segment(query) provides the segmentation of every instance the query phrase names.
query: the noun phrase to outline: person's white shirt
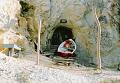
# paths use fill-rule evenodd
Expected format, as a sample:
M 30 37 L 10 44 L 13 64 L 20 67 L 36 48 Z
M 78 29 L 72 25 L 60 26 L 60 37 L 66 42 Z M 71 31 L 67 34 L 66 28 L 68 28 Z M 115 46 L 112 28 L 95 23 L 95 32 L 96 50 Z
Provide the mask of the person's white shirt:
M 76 46 L 75 42 L 71 39 L 68 40 L 73 42 L 72 43 L 75 45 L 75 50 L 74 48 L 73 52 L 68 51 L 68 49 L 64 47 L 64 45 L 66 42 L 65 41 L 61 43 L 59 47 L 58 48 L 58 52 L 67 53 L 72 53 L 76 50 Z

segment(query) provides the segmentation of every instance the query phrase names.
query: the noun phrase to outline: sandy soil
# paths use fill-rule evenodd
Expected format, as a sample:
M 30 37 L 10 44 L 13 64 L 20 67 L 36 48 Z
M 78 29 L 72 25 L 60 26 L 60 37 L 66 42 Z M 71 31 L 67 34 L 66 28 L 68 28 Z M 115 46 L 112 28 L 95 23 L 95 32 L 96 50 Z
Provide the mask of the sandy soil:
M 54 65 L 54 62 L 50 61 L 52 60 L 47 58 L 48 57 L 41 56 L 40 61 L 40 65 L 36 65 L 36 57 L 37 55 L 33 53 L 34 54 L 28 54 L 28 56 L 19 58 L 8 57 L 5 55 L 0 53 L 0 83 L 120 83 L 120 72 L 118 71 L 112 71 L 108 69 L 102 70 L 101 73 L 97 71 L 93 68 L 85 67 L 84 66 L 76 67 L 75 65 L 69 66 L 58 65 Z

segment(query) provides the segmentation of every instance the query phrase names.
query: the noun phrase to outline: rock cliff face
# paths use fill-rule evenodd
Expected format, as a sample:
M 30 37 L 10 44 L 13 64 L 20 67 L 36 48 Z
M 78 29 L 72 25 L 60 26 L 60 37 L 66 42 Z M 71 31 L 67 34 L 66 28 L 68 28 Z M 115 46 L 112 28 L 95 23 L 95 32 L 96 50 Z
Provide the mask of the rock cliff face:
M 0 0 L 0 44 L 13 44 L 15 43 L 25 48 L 26 45 L 28 45 L 27 42 L 27 40 L 24 35 L 20 34 L 20 32 L 18 24 L 18 17 L 20 13 L 21 4 L 20 6 L 19 1 L 15 0 L 8 0 L 10 1 L 6 0 Z
M 16 23 L 17 20 L 16 15 L 20 9 L 20 6 L 18 1 L 14 0 L 9 0 L 11 1 L 3 0 L 5 1 L 1 0 L 0 1 L 0 34 L 3 34 L 5 32 L 3 31 L 8 31 L 10 28 L 15 26 L 17 22 Z M 4 39 L 3 36 L 0 36 L 0 43 L 3 43 L 5 41 L 1 41 Z M 13 4 L 13 6 L 10 5 Z
M 9 0 L 11 3 L 15 1 L 15 5 L 19 5 L 12 8 L 14 12 L 8 11 L 4 8 L 2 9 L 7 11 L 5 12 L 8 12 L 5 16 L 9 15 L 9 13 L 14 17 L 18 14 L 20 15 L 17 15 L 18 25 L 14 29 L 13 25 L 9 25 L 10 24 L 6 22 L 2 24 L 1 23 L 2 21 L 0 20 L 0 26 L 4 29 L 6 28 L 5 24 L 7 23 L 7 25 L 12 26 L 11 28 L 15 30 L 18 30 L 19 34 L 20 34 L 28 39 L 32 46 L 37 45 L 37 39 L 38 29 L 40 17 L 42 18 L 42 22 L 41 41 L 41 47 L 43 51 L 49 48 L 49 44 L 50 44 L 49 40 L 52 40 L 53 36 L 55 30 L 60 27 L 67 28 L 71 29 L 73 37 L 77 45 L 77 49 L 75 53 L 79 59 L 78 62 L 84 64 L 92 63 L 96 63 L 96 42 L 97 26 L 94 11 L 95 7 L 97 9 L 97 13 L 99 20 L 101 24 L 102 30 L 101 50 L 102 62 L 104 66 L 114 66 L 114 65 L 119 63 L 120 59 L 120 55 L 119 49 L 120 51 L 119 44 L 120 34 L 119 29 L 120 31 L 119 24 L 119 17 L 120 19 L 119 12 L 119 0 L 92 0 L 22 0 L 18 2 L 17 0 L 11 1 L 13 0 Z M 2 8 L 3 7 L 10 8 L 11 6 L 10 7 L 5 5 L 1 5 L 1 10 Z M 66 23 L 62 23 L 59 21 L 63 20 L 62 19 L 68 22 Z M 0 18 L 1 19 L 3 19 L 3 17 Z M 14 23 L 12 22 L 12 24 L 16 24 Z M 9 2 L 6 0 L 5 0 L 5 1 Z M 21 10 L 21 11 L 18 10 L 22 9 Z M 20 7 L 21 4 L 21 9 Z M 21 12 L 20 14 L 18 13 Z

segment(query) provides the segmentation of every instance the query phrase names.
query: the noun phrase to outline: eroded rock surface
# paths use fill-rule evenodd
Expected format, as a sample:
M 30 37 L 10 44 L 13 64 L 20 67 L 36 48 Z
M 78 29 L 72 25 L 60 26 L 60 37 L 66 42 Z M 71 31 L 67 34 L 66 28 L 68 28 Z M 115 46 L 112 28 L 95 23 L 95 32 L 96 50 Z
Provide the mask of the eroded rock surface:
M 35 45 L 37 45 L 37 38 L 39 23 L 40 18 L 42 18 L 42 22 L 41 41 L 41 47 L 43 51 L 48 48 L 49 40 L 51 40 L 54 32 L 57 27 L 61 26 L 71 28 L 75 41 L 77 45 L 77 49 L 75 53 L 76 54 L 78 58 L 78 62 L 84 64 L 96 63 L 96 41 L 97 27 L 96 20 L 94 12 L 94 8 L 97 8 L 97 13 L 99 20 L 101 24 L 102 30 L 101 50 L 101 54 L 103 59 L 103 63 L 108 63 L 109 57 L 106 58 L 106 56 L 111 55 L 109 56 L 119 57 L 119 47 L 116 45 L 119 44 L 119 25 L 118 27 L 119 19 L 119 12 L 118 8 L 119 4 L 118 0 L 98 0 L 100 1 L 92 0 L 18 0 L 8 0 L 10 1 L 4 0 L 3 2 L 2 1 L 0 2 L 5 4 L 0 5 L 1 16 L 0 19 L 0 24 L 1 30 L 9 27 L 14 30 L 19 32 L 18 33 L 26 38 L 29 42 L 28 44 L 34 49 Z M 118 64 L 120 60 L 117 60 L 117 61 L 112 58 L 110 63 L 108 64 L 103 64 L 106 66 L 115 65 L 113 64 Z M 66 19 L 68 23 L 60 23 L 61 18 L 62 19 Z M 16 14 L 18 14 L 17 17 L 17 23 L 16 20 Z M 116 50 L 116 54 L 114 56 L 114 54 L 115 49 Z M 14 24 L 18 23 L 17 26 Z M 2 41 L 2 39 L 4 38 L 0 37 Z M 13 6 L 10 5 L 13 4 Z M 21 9 L 20 7 L 21 4 Z
M 120 72 L 107 70 L 103 70 L 102 73 L 98 74 L 95 73 L 97 72 L 93 70 L 93 69 L 82 66 L 82 67 L 74 69 L 70 68 L 68 68 L 72 70 L 68 70 L 67 68 L 61 69 L 47 67 L 39 65 L 39 66 L 34 64 L 36 63 L 31 61 L 21 59 L 17 59 L 10 57 L 7 56 L 1 53 L 0 54 L 0 82 L 3 83 L 101 83 L 108 82 L 119 83 L 120 81 Z M 45 60 L 44 58 L 43 60 Z

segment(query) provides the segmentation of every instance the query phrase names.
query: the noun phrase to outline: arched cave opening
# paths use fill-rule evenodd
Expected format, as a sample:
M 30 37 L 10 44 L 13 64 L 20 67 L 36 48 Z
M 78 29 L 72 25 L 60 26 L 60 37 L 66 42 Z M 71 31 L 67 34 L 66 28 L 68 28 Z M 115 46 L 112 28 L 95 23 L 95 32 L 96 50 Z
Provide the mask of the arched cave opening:
M 68 39 L 73 39 L 73 36 L 72 29 L 62 26 L 60 26 L 56 28 L 51 39 L 51 45 L 59 45 L 64 41 Z
M 57 50 L 60 44 L 66 40 L 69 39 L 73 39 L 74 41 L 73 32 L 72 34 L 72 29 L 64 26 L 59 26 L 57 27 L 56 27 L 55 31 L 54 31 L 52 36 L 51 39 L 50 46 L 50 50 L 52 50 L 52 51 L 56 57 L 57 54 Z M 74 55 L 75 57 L 75 54 Z
M 48 47 L 49 50 L 46 51 L 50 51 L 49 52 L 54 54 L 51 55 L 56 56 L 57 56 L 57 50 L 60 44 L 66 40 L 69 39 L 73 39 L 74 41 L 74 36 L 71 28 L 70 28 L 63 26 L 57 26 L 59 27 L 55 27 L 55 29 L 52 36 L 51 36 L 50 40 L 48 44 L 49 44 Z M 74 53 L 74 55 L 75 55 L 75 54 Z M 49 58 L 49 55 L 48 56 Z

